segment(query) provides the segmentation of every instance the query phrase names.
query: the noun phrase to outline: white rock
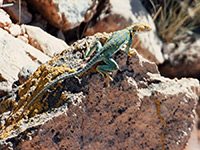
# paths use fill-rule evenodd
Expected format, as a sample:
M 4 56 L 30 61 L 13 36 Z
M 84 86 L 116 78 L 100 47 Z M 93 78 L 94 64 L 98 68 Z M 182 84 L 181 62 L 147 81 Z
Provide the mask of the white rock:
M 22 30 L 20 26 L 17 24 L 11 24 L 7 27 L 9 28 L 7 29 L 9 33 L 15 37 L 22 34 Z
M 38 27 L 31 26 L 27 25 L 23 25 L 26 31 L 27 36 L 28 34 L 29 44 L 30 44 L 34 47 L 40 50 L 49 56 L 54 56 L 54 54 L 59 53 L 68 48 L 68 46 L 64 41 L 54 37 L 44 31 Z
M 29 40 L 27 34 L 22 35 L 18 36 L 17 37 L 17 38 L 23 41 L 28 44 L 29 42 Z
M 69 0 L 59 0 L 59 2 L 58 3 L 57 0 L 53 0 L 56 4 L 57 1 L 58 4 L 58 13 L 61 17 L 63 13 L 66 19 L 67 19 L 71 26 L 71 28 L 73 28 L 80 24 L 80 23 L 84 21 L 84 16 L 86 12 L 89 8 L 92 2 L 91 0 L 77 0 L 73 1 Z
M 9 86 L 9 87 L 6 88 L 10 88 L 15 81 L 18 80 L 18 74 L 22 67 L 28 64 L 31 65 L 36 66 L 32 64 L 38 63 L 36 64 L 39 64 L 44 63 L 49 60 L 51 59 L 43 53 L 26 43 L 16 38 L 15 38 L 7 32 L 3 30 L 0 28 L 0 74 L 6 79 Z M 0 87 L 0 91 L 5 89 L 5 86 L 4 89 L 1 89 L 3 87 Z
M 2 27 L 7 26 L 7 25 L 12 23 L 12 21 L 10 19 L 9 15 L 2 9 L 0 9 L 0 27 Z

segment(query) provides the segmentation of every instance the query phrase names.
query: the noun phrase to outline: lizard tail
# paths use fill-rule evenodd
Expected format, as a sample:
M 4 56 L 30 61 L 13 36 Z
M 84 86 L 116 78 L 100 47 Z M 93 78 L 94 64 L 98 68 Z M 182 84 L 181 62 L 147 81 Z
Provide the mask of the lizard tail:
M 76 72 L 72 73 L 65 75 L 67 74 L 62 75 L 59 77 L 51 81 L 38 93 L 33 98 L 24 108 L 22 112 L 17 118 L 15 121 L 16 123 L 19 120 L 25 111 L 25 110 L 29 108 L 29 107 L 43 92 L 48 89 L 52 86 L 56 84 L 58 81 L 66 79 L 73 77 L 77 75 L 79 75 L 85 72 L 86 71 L 98 61 L 102 60 L 98 58 L 100 57 L 98 56 L 94 56 L 88 63 L 85 67 L 81 69 Z
M 41 91 L 36 94 L 33 98 L 25 107 L 21 113 L 18 117 L 15 122 L 17 122 L 21 117 L 25 111 L 26 110 L 27 110 L 32 103 L 46 90 L 50 88 L 51 86 L 55 85 L 58 81 L 69 78 L 76 75 L 76 72 L 69 74 L 66 76 L 67 75 L 63 76 L 62 76 L 54 80 L 53 80 L 46 85 Z

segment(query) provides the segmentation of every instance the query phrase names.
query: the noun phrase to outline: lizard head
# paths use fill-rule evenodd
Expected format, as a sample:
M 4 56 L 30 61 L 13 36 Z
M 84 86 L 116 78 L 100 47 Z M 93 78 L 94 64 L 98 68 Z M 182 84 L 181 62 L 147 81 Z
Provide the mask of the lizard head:
M 133 25 L 128 28 L 131 29 L 132 32 L 135 33 L 140 32 L 151 31 L 152 30 L 151 27 L 143 23 L 134 23 Z

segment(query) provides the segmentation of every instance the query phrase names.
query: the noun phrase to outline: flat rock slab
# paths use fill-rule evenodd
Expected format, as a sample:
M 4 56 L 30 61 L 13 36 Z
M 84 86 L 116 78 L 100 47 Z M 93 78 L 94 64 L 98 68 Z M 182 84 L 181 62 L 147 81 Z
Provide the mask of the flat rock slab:
M 182 150 L 186 146 L 194 125 L 196 104 L 198 100 L 199 84 L 198 80 L 194 79 L 175 79 L 173 80 L 160 76 L 157 67 L 154 63 L 148 61 L 142 57 L 137 53 L 131 57 L 127 56 L 125 52 L 118 52 L 113 58 L 119 65 L 120 69 L 112 74 L 113 81 L 110 81 L 110 87 L 107 86 L 107 79 L 103 78 L 100 74 L 93 72 L 85 74 L 80 77 L 71 78 L 62 82 L 53 90 L 48 91 L 46 96 L 39 100 L 44 103 L 52 99 L 52 102 L 43 107 L 53 105 L 53 102 L 63 98 L 62 95 L 56 93 L 65 93 L 66 99 L 66 103 L 45 113 L 36 115 L 28 120 L 22 119 L 21 125 L 15 132 L 13 129 L 12 135 L 1 139 L 1 148 L 9 147 L 23 149 L 80 149 L 115 150 L 119 149 L 136 150 L 141 149 L 145 150 L 154 149 L 170 149 Z M 72 46 L 69 50 L 62 53 L 56 60 L 63 60 L 61 61 L 53 61 L 61 64 L 66 63 L 62 57 L 68 58 L 67 55 L 76 57 L 69 60 L 68 64 L 78 64 L 79 67 L 87 61 L 80 62 L 81 55 L 79 50 L 74 51 L 76 48 Z M 1 115 L 1 123 L 3 119 L 7 112 Z M 78 45 L 81 49 L 81 41 Z M 4 131 L 0 133 L 2 138 Z M 59 65 L 52 64 L 55 67 Z
M 11 35 L 6 31 L 0 28 L 0 57 L 1 55 L 0 64 L 0 76 L 5 79 L 4 83 L 0 83 L 1 85 L 5 84 L 5 86 L 0 86 L 0 91 L 4 91 L 6 92 L 10 91 L 13 83 L 18 80 L 18 74 L 21 68 L 27 64 L 34 66 L 45 62 L 49 60 L 50 60 L 50 58 L 40 51 L 29 45 L 19 39 L 16 38 Z

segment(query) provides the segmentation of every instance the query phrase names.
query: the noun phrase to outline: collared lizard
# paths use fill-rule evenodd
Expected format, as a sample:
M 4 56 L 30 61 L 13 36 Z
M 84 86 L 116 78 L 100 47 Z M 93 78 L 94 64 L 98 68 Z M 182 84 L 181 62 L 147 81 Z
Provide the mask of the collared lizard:
M 106 41 L 104 45 L 102 46 L 100 42 L 98 41 L 89 49 L 86 50 L 84 57 L 88 57 L 89 56 L 94 52 L 96 46 L 96 52 L 94 55 L 85 66 L 81 69 L 75 72 L 68 74 L 63 74 L 61 75 L 57 78 L 51 81 L 38 93 L 33 98 L 30 102 L 26 105 L 21 113 L 15 121 L 15 122 L 18 121 L 28 107 L 46 90 L 57 83 L 61 80 L 65 80 L 65 79 L 80 75 L 84 73 L 92 67 L 96 63 L 101 61 L 105 62 L 105 65 L 98 65 L 96 69 L 100 74 L 104 75 L 104 74 L 111 80 L 113 79 L 109 76 L 109 72 L 116 70 L 119 68 L 117 63 L 110 57 L 120 50 L 123 45 L 127 44 L 125 51 L 128 54 L 130 54 L 129 49 L 132 43 L 132 39 L 136 32 L 145 31 L 149 31 L 152 29 L 149 26 L 141 23 L 134 23 L 133 25 L 126 28 L 125 29 L 114 32 L 112 34 Z

